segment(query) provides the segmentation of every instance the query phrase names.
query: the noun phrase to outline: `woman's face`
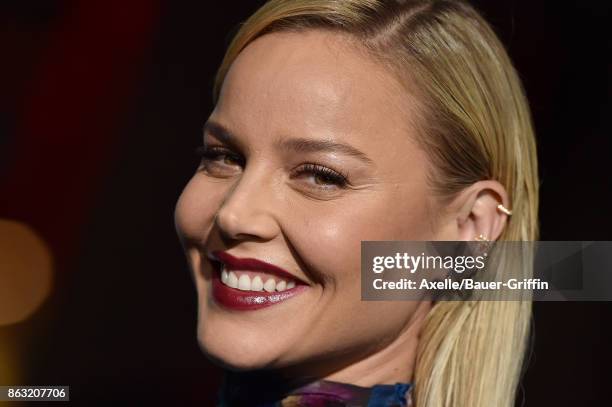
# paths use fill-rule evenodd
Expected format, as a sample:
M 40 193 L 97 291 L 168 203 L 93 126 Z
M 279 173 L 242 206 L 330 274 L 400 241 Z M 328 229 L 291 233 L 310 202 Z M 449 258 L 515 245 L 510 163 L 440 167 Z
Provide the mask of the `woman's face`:
M 366 302 L 360 300 L 360 245 L 362 240 L 433 240 L 424 154 L 414 141 L 415 131 L 411 124 L 413 101 L 393 76 L 340 34 L 311 31 L 300 33 L 276 33 L 263 36 L 244 49 L 232 65 L 222 87 L 219 100 L 204 129 L 204 145 L 208 152 L 178 201 L 175 215 L 177 229 L 192 268 L 199 301 L 198 339 L 207 355 L 228 367 L 238 369 L 297 366 L 310 363 L 323 365 L 360 358 L 390 344 L 406 326 L 419 303 L 415 302 Z M 263 261 L 291 274 L 277 274 L 272 267 L 253 262 L 229 260 L 222 254 Z M 208 258 L 222 250 L 220 257 L 229 273 L 221 273 L 219 265 Z

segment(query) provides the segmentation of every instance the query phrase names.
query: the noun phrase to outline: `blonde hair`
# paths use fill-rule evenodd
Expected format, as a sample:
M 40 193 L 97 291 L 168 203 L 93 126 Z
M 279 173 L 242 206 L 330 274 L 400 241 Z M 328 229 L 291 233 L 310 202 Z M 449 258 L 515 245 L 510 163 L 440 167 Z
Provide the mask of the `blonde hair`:
M 270 0 L 243 24 L 231 43 L 217 74 L 213 93 L 216 101 L 226 74 L 235 58 L 250 42 L 267 33 L 290 30 L 319 29 L 336 31 L 357 39 L 372 56 L 391 69 L 400 79 L 415 85 L 422 108 L 418 123 L 420 133 L 419 140 L 434 166 L 429 181 L 442 202 L 476 181 L 487 179 L 497 180 L 506 188 L 513 214 L 499 240 L 532 241 L 538 238 L 538 183 L 536 147 L 528 104 L 518 76 L 504 48 L 486 21 L 467 2 L 452 0 Z M 503 301 L 493 293 L 488 301 L 441 301 L 436 303 L 427 317 L 421 334 L 414 375 L 416 405 L 431 407 L 454 406 L 513 406 L 527 344 L 531 317 L 531 300 Z M 531 262 L 526 258 L 515 271 L 523 278 L 532 275 Z

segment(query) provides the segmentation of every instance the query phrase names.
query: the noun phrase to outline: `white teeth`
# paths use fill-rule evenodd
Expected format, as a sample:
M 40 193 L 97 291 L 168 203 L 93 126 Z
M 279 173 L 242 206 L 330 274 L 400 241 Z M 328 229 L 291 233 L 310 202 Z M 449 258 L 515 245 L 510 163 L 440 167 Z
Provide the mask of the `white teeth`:
M 242 274 L 239 279 L 238 282 L 238 289 L 242 290 L 247 291 L 251 289 L 251 280 L 249 276 L 245 274 Z
M 265 291 L 270 292 L 271 292 L 275 291 L 276 285 L 276 283 L 274 279 L 271 278 L 267 280 L 263 287 Z
M 240 274 L 240 277 L 232 271 L 227 271 L 225 265 L 221 265 L 221 282 L 230 287 L 245 291 L 253 291 L 280 292 L 294 288 L 296 285 L 295 281 L 291 281 L 287 282 L 283 280 L 277 281 L 273 278 L 268 278 L 264 284 L 262 277 L 257 275 L 252 278 L 247 274 Z
M 228 280 L 227 285 L 231 287 L 232 288 L 238 288 L 238 279 L 235 273 L 231 272 L 229 272 Z
M 256 276 L 252 279 L 251 284 L 251 290 L 254 291 L 262 291 L 264 287 L 264 284 L 262 280 L 259 276 Z

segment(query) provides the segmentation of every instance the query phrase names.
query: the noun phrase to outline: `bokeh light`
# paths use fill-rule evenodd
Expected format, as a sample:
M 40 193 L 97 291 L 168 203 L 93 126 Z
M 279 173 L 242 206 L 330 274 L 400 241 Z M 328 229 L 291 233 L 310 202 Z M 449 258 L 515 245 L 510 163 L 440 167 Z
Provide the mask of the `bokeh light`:
M 51 253 L 44 241 L 35 231 L 26 225 L 16 221 L 0 219 L 0 326 L 17 323 L 25 320 L 37 310 L 50 293 L 52 284 L 53 264 Z

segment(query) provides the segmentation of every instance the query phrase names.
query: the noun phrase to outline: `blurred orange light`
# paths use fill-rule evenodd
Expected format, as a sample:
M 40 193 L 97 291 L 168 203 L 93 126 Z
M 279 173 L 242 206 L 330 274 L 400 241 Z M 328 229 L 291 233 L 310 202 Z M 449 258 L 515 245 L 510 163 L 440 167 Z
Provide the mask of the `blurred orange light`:
M 25 320 L 37 310 L 50 293 L 52 282 L 52 256 L 44 240 L 25 224 L 15 221 L 0 219 L 0 326 L 17 323 Z

